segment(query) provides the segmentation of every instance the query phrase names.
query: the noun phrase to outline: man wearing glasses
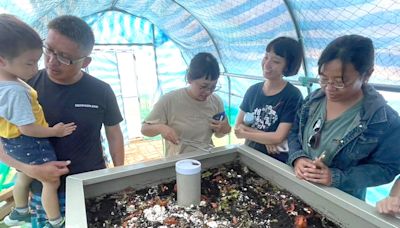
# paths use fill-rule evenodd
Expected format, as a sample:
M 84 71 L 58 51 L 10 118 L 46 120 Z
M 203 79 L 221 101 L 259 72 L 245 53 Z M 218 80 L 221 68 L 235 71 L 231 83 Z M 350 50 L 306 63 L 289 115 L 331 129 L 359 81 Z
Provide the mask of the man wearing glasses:
M 91 61 L 90 54 L 94 45 L 94 36 L 90 27 L 80 18 L 72 16 L 60 16 L 49 22 L 48 27 L 49 31 L 43 45 L 44 60 L 46 69 L 40 71 L 29 83 L 38 93 L 38 99 L 43 108 L 47 120 L 50 126 L 60 122 L 68 123 L 73 121 L 77 126 L 76 131 L 67 137 L 57 138 L 51 138 L 50 140 L 56 152 L 58 161 L 46 163 L 42 165 L 29 165 L 21 164 L 11 158 L 3 159 L 8 164 L 22 171 L 35 179 L 50 182 L 56 180 L 61 177 L 61 184 L 59 190 L 60 207 L 64 214 L 65 206 L 65 185 L 66 175 L 79 173 L 106 168 L 100 138 L 100 129 L 104 125 L 107 139 L 114 166 L 124 165 L 124 154 L 123 139 L 119 124 L 122 120 L 115 96 L 110 86 L 81 70 L 89 65 Z M 43 227 L 45 219 L 41 203 L 41 184 L 37 181 L 32 184 L 31 188 L 33 195 L 31 202 L 32 223 L 34 227 Z M 2 157 L 6 156 L 3 152 Z

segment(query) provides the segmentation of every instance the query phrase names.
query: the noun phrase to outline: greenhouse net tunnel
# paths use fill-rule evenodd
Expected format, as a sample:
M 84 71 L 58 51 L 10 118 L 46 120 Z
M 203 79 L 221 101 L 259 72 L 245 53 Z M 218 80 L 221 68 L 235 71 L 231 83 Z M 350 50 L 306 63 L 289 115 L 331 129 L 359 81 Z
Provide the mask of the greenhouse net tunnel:
M 375 48 L 375 69 L 370 81 L 380 91 L 391 106 L 400 112 L 400 2 L 388 0 L 328 0 L 324 1 L 306 0 L 299 1 L 287 0 L 162 0 L 145 1 L 121 0 L 105 1 L 83 0 L 23 0 L 19 1 L 1 1 L 0 12 L 16 15 L 36 29 L 42 37 L 46 37 L 48 21 L 60 15 L 70 14 L 83 18 L 92 28 L 95 34 L 96 44 L 91 63 L 86 71 L 111 85 L 117 98 L 124 120 L 121 124 L 126 144 L 134 139 L 140 138 L 149 139 L 141 135 L 140 128 L 142 122 L 160 96 L 172 90 L 186 86 L 184 77 L 191 58 L 199 52 L 210 52 L 216 57 L 220 65 L 221 75 L 218 83 L 222 88 L 216 92 L 222 99 L 231 125 L 233 126 L 244 94 L 250 85 L 263 80 L 261 65 L 266 46 L 271 40 L 279 36 L 289 36 L 299 40 L 304 49 L 304 62 L 298 74 L 287 79 L 299 88 L 305 96 L 319 87 L 317 80 L 317 61 L 321 52 L 326 45 L 335 38 L 347 34 L 358 34 L 369 37 L 373 40 Z M 393 183 L 369 189 L 366 202 L 373 204 L 387 195 L 392 184 Z M 12 186 L 14 171 L 1 163 L 0 190 Z M 223 138 L 222 144 L 236 143 L 236 138 L 232 135 Z M 105 157 L 110 162 L 110 155 L 105 150 Z

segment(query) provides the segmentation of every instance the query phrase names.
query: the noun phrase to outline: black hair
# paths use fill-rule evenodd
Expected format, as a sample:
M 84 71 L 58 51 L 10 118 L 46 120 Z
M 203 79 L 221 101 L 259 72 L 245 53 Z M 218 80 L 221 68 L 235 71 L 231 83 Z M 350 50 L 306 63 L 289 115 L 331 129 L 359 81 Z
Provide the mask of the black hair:
M 296 40 L 292 38 L 286 37 L 278 37 L 270 42 L 267 46 L 266 48 L 266 52 L 270 52 L 271 50 L 277 55 L 285 59 L 286 63 L 285 70 L 284 68 L 283 75 L 286 76 L 291 76 L 296 75 L 301 65 L 303 55 L 302 48 L 299 42 Z
M 64 15 L 55 18 L 49 22 L 48 27 L 49 30 L 52 29 L 67 37 L 79 45 L 80 48 L 88 55 L 90 54 L 94 46 L 95 40 L 93 32 L 91 28 L 85 21 L 78 17 L 70 15 Z
M 11 60 L 17 57 L 24 52 L 30 50 L 39 49 L 41 50 L 43 45 L 42 40 L 36 31 L 27 24 L 22 21 L 16 17 L 12 15 L 6 14 L 0 14 L 0 56 L 7 59 Z
M 341 61 L 342 65 L 342 76 L 343 78 L 343 73 L 347 64 L 352 64 L 357 72 L 363 77 L 369 77 L 370 73 L 374 66 L 374 48 L 372 40 L 369 38 L 358 35 L 347 35 L 339 37 L 332 41 L 323 51 L 318 61 L 318 72 L 320 75 L 322 66 L 327 63 L 333 60 L 337 59 Z
M 188 71 L 186 75 L 186 80 L 189 81 L 200 79 L 205 77 L 205 79 L 213 81 L 218 79 L 220 74 L 220 71 L 219 66 L 217 60 L 212 54 L 204 52 L 199 52 L 201 53 L 196 54 L 191 60 Z

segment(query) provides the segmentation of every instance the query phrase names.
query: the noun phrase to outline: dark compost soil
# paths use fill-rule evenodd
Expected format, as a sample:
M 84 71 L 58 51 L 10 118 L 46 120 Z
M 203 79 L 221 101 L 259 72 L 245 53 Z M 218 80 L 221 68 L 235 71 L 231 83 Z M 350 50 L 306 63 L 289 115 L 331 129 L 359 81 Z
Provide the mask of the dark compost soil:
M 175 181 L 141 189 L 135 189 L 129 188 L 117 193 L 107 194 L 86 200 L 88 227 L 247 227 L 294 227 L 298 228 L 313 227 L 339 227 L 287 191 L 280 189 L 239 163 L 237 162 L 202 172 L 202 200 L 199 206 L 195 206 L 184 208 L 176 205 L 176 190 Z

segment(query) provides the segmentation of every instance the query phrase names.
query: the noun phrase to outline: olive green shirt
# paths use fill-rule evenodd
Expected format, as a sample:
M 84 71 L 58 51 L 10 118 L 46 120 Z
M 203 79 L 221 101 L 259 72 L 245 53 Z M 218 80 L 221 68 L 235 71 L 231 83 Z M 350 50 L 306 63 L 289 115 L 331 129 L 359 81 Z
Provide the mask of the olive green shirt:
M 352 129 L 358 125 L 360 119 L 359 115 L 362 104 L 362 100 L 347 110 L 338 117 L 332 120 L 326 121 L 326 98 L 324 98 L 318 105 L 315 112 L 307 121 L 303 137 L 303 142 L 302 144 L 305 152 L 309 154 L 311 158 L 315 159 L 319 157 L 325 151 L 325 157 L 323 160 L 325 164 L 329 166 L 335 154 L 333 154 L 339 144 L 340 140 Z M 315 134 L 314 126 L 318 119 L 322 120 L 322 125 L 319 148 L 313 149 L 308 145 L 309 138 Z

